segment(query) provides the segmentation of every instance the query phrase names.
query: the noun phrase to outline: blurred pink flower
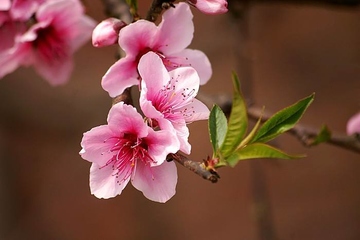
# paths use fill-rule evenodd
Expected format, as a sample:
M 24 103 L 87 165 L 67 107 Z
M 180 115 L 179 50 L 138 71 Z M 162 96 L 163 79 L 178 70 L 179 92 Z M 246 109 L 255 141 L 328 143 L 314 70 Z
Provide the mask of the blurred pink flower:
M 227 12 L 228 10 L 227 6 L 228 6 L 227 0 L 187 0 L 188 3 L 193 6 L 197 8 L 202 12 L 208 14 L 222 14 Z
M 37 72 L 51 84 L 56 85 L 62 84 L 68 81 L 73 67 L 72 54 L 91 37 L 91 32 L 95 25 L 94 21 L 83 14 L 83 8 L 78 0 L 56 0 L 46 2 L 39 7 L 35 17 L 37 22 L 26 32 L 22 35 L 16 37 L 14 46 L 0 53 L 0 78 L 13 71 L 18 67 L 22 65 L 33 65 Z
M 157 27 L 154 23 L 144 20 L 140 20 L 121 29 L 119 35 L 119 44 L 126 53 L 126 57 L 121 59 L 114 64 L 110 68 L 104 76 L 102 80 L 102 87 L 107 91 L 112 98 L 122 93 L 128 87 L 139 84 L 139 76 L 137 70 L 137 66 L 140 59 L 143 55 L 150 51 L 157 53 L 161 57 L 163 62 L 168 70 L 172 70 L 178 67 L 185 66 L 191 66 L 195 68 L 199 75 L 201 84 L 205 84 L 211 76 L 212 72 L 210 62 L 204 53 L 198 50 L 184 49 L 190 44 L 193 37 L 194 27 L 192 20 L 193 16 L 187 3 L 178 3 L 175 8 L 171 8 L 163 14 L 161 23 Z
M 137 112 L 135 108 L 120 102 L 112 107 L 108 116 L 108 124 L 96 127 L 85 133 L 81 143 L 82 149 L 80 153 L 81 157 L 93 163 L 90 170 L 90 183 L 91 193 L 100 198 L 110 198 L 120 194 L 130 180 L 135 188 L 143 192 L 144 196 L 151 200 L 159 202 L 165 202 L 171 198 L 175 193 L 175 189 L 177 181 L 177 171 L 174 162 L 165 162 L 166 156 L 170 153 L 174 153 L 178 151 L 178 144 L 175 137 L 171 137 L 165 130 L 155 131 L 146 124 L 141 115 Z
M 162 129 L 171 131 L 174 129 L 180 143 L 180 150 L 190 155 L 191 147 L 188 141 L 189 131 L 186 124 L 195 121 L 208 119 L 209 115 L 209 109 L 201 102 L 194 97 L 198 94 L 200 80 L 196 71 L 191 67 L 181 67 L 168 72 L 159 56 L 153 52 L 149 52 L 143 56 L 140 60 L 138 68 L 142 80 L 141 84 L 140 106 L 146 117 L 152 120 Z
M 357 133 L 360 134 L 360 112 L 350 118 L 347 124 L 347 134 L 350 135 Z

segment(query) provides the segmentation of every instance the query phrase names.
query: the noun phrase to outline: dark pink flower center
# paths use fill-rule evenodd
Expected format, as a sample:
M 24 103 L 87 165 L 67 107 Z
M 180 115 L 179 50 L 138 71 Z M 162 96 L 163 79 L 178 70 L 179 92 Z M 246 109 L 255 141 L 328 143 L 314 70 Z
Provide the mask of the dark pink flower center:
M 47 26 L 49 27 L 37 29 L 37 36 L 36 40 L 32 44 L 33 46 L 39 54 L 41 58 L 49 64 L 54 65 L 58 63 L 63 62 L 69 57 L 69 47 L 66 42 L 64 38 L 52 25 Z
M 116 141 L 114 145 L 110 150 L 110 152 L 114 153 L 113 157 L 103 166 L 101 168 L 112 165 L 112 170 L 115 171 L 114 177 L 116 176 L 118 184 L 121 184 L 129 178 L 132 174 L 136 165 L 136 161 L 141 161 L 150 167 L 150 163 L 156 163 L 149 154 L 148 151 L 148 145 L 145 140 L 146 139 L 137 138 L 137 136 L 133 134 L 124 134 L 123 138 L 116 138 Z

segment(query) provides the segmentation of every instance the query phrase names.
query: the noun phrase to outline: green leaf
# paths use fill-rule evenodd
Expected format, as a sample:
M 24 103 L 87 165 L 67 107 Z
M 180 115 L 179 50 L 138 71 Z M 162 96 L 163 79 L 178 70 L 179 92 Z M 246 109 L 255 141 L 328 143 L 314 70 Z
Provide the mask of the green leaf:
M 232 76 L 234 90 L 233 93 L 232 107 L 228 123 L 228 127 L 225 138 L 223 143 L 220 147 L 221 154 L 225 157 L 230 155 L 238 146 L 242 140 L 247 130 L 248 125 L 248 121 L 246 105 L 244 99 L 240 90 L 240 84 L 237 76 L 234 72 Z
M 331 137 L 331 132 L 326 125 L 323 125 L 319 133 L 318 134 L 310 143 L 311 146 L 314 146 L 324 142 L 327 142 Z
M 269 158 L 290 159 L 294 159 L 304 157 L 304 155 L 290 155 L 278 149 L 266 144 L 262 143 L 254 143 L 249 145 L 248 145 L 236 151 L 229 157 L 226 160 L 230 166 L 234 167 L 239 161 L 248 159 L 263 158 Z
M 292 128 L 300 119 L 308 107 L 314 99 L 314 94 L 313 94 L 299 101 L 292 105 L 281 110 L 275 114 L 263 124 L 251 142 L 266 142 L 273 139 L 284 132 Z
M 210 137 L 210 141 L 211 141 L 214 153 L 216 153 L 223 142 L 227 131 L 227 120 L 225 115 L 219 106 L 215 105 L 214 105 L 210 113 L 208 124 Z

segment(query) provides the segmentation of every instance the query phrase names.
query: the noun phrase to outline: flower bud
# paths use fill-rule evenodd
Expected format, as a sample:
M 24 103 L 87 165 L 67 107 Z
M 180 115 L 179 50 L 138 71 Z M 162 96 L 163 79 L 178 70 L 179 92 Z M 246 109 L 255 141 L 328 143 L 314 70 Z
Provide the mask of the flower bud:
M 225 13 L 228 11 L 227 7 L 228 5 L 227 0 L 187 0 L 189 4 L 195 7 L 205 14 L 214 14 L 212 15 Z
M 122 28 L 126 26 L 126 23 L 118 19 L 114 18 L 108 18 L 97 25 L 93 31 L 92 36 L 92 42 L 93 46 L 98 47 L 108 46 L 111 45 L 115 44 L 118 40 L 118 36 L 119 32 Z
M 357 133 L 360 134 L 360 112 L 350 118 L 347 124 L 347 134 L 350 135 Z

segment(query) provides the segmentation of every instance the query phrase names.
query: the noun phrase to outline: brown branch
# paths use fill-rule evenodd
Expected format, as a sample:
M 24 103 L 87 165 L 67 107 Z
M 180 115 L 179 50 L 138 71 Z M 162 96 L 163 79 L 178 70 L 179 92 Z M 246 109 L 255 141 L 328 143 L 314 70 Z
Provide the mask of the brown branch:
M 212 183 L 216 183 L 220 177 L 217 173 L 212 171 L 205 168 L 205 164 L 200 162 L 190 160 L 185 156 L 178 153 L 176 154 L 170 154 L 168 155 L 166 160 L 169 161 L 175 161 L 181 164 L 181 165 L 207 180 L 211 181 Z
M 167 9 L 171 7 L 174 7 L 173 2 L 174 4 L 175 0 L 153 0 L 153 1 L 149 10 L 146 17 L 146 20 L 153 22 L 155 22 L 157 18 L 161 13 L 164 9 Z

